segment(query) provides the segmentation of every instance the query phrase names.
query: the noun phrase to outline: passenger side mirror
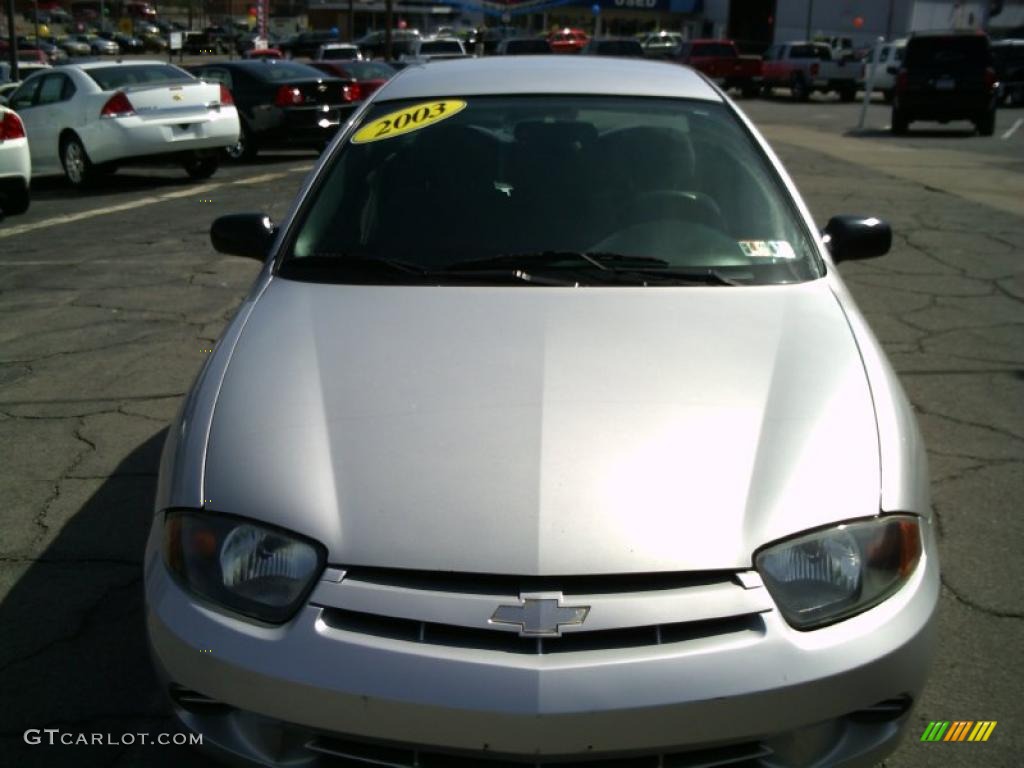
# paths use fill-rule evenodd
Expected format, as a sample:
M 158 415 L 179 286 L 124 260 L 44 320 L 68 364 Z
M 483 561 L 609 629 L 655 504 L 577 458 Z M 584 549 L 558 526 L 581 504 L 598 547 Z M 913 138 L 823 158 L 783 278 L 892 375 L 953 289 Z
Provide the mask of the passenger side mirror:
M 886 222 L 877 218 L 847 215 L 840 215 L 831 218 L 823 231 L 823 238 L 835 262 L 874 258 L 885 254 L 891 249 L 892 233 L 890 225 Z
M 262 261 L 266 259 L 277 232 L 277 228 L 266 214 L 260 213 L 245 213 L 221 216 L 213 222 L 210 232 L 211 243 L 218 252 L 255 259 Z

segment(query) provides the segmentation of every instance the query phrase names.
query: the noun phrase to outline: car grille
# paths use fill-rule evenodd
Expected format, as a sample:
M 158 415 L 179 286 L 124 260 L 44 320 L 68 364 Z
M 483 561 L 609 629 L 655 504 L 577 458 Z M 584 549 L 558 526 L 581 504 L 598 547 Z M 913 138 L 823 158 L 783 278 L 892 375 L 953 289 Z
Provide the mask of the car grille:
M 330 627 L 374 636 L 443 646 L 533 654 L 540 654 L 651 646 L 684 641 L 690 639 L 748 632 L 763 633 L 763 621 L 757 616 L 695 622 L 679 622 L 668 624 L 567 634 L 557 637 L 522 637 L 517 634 L 381 616 L 337 609 L 325 609 L 321 618 Z
M 756 638 L 764 634 L 765 626 L 761 614 L 773 608 L 761 581 L 753 572 L 671 573 L 600 576 L 528 577 L 480 574 L 439 573 L 370 568 L 330 569 L 311 596 L 311 603 L 321 608 L 320 620 L 326 629 L 411 643 L 523 654 L 544 654 L 649 647 L 709 638 Z M 535 595 L 569 608 L 586 606 L 589 610 L 582 622 L 557 625 L 556 631 L 543 636 L 531 635 L 516 626 L 491 620 L 499 606 L 516 607 Z
M 760 760 L 771 755 L 771 750 L 758 743 L 736 744 L 702 750 L 615 758 L 593 759 L 552 758 L 548 760 L 502 758 L 476 755 L 465 756 L 432 751 L 409 746 L 379 745 L 324 735 L 316 737 L 306 744 L 307 750 L 335 759 L 326 765 L 345 766 L 389 766 L 394 768 L 524 768 L 555 765 L 576 768 L 707 768 L 727 766 L 731 768 L 759 768 L 763 765 Z

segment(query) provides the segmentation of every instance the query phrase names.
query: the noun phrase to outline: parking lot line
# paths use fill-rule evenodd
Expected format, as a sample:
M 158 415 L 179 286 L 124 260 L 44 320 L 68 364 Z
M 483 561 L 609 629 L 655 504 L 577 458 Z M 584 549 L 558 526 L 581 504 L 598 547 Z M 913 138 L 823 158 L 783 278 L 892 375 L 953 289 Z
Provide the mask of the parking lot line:
M 1024 118 L 1018 118 L 1011 126 L 1009 129 L 1002 134 L 1001 139 L 1005 140 L 1010 138 L 1021 126 L 1024 122 Z
M 199 194 L 231 184 L 254 184 L 284 178 L 290 173 L 310 169 L 305 167 L 281 172 L 271 173 L 240 179 L 187 187 L 183 189 L 158 195 L 153 195 L 119 204 L 46 219 L 32 223 L 0 229 L 0 239 L 22 234 L 59 225 L 72 223 L 100 216 L 108 215 Z

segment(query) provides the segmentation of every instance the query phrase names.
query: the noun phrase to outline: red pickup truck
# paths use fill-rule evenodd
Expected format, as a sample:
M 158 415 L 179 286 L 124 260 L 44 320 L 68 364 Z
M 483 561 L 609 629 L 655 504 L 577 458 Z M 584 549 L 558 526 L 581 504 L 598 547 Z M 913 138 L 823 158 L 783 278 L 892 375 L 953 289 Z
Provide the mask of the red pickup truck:
M 693 67 L 715 81 L 725 90 L 734 88 L 739 89 L 745 98 L 755 97 L 760 92 L 762 75 L 762 60 L 756 56 L 741 56 L 734 42 L 730 40 L 713 40 L 699 39 L 682 43 L 674 59 L 679 63 Z

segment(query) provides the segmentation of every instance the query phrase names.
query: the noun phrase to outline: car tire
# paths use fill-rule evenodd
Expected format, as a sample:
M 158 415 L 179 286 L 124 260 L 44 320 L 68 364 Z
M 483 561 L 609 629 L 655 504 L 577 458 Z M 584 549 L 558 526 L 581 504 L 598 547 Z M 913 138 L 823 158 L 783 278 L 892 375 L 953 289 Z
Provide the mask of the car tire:
M 894 92 L 892 89 L 882 90 L 882 96 L 884 103 L 889 104 L 893 103 L 894 96 Z
M 0 219 L 5 215 L 18 215 L 26 212 L 30 205 L 30 194 L 27 184 L 24 189 L 12 191 L 6 194 L 0 201 Z
M 809 100 L 810 96 L 810 90 L 802 76 L 798 74 L 794 74 L 791 78 L 790 83 L 790 89 L 793 100 L 800 102 L 805 102 Z
M 994 108 L 984 113 L 974 121 L 977 129 L 981 136 L 991 136 L 995 133 L 996 111 Z
M 190 157 L 182 164 L 184 169 L 190 178 L 194 180 L 202 180 L 210 178 L 217 170 L 219 166 L 219 159 L 214 155 L 197 153 Z
M 246 124 L 242 121 L 239 139 L 234 145 L 225 148 L 224 152 L 228 159 L 234 162 L 252 161 L 258 153 L 258 147 L 254 137 L 251 131 Z
M 68 184 L 77 189 L 87 188 L 96 178 L 95 169 L 80 139 L 75 134 L 70 134 L 61 141 L 60 148 L 60 159 Z
M 846 87 L 839 90 L 839 96 L 841 101 L 847 103 L 854 101 L 856 97 L 856 87 Z
M 892 113 L 891 124 L 891 130 L 894 135 L 906 135 L 909 129 L 910 120 L 905 111 L 894 106 Z
M 758 97 L 760 89 L 757 85 L 745 85 L 741 87 L 741 93 L 744 99 L 752 99 Z

